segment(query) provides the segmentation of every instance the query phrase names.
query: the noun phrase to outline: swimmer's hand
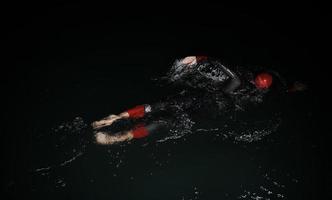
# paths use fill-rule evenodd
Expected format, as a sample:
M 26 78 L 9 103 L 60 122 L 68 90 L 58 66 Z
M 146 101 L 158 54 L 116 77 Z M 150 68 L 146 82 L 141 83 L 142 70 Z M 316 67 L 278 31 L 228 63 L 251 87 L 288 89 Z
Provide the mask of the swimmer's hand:
M 98 121 L 93 122 L 91 125 L 93 128 L 94 129 L 99 129 L 106 126 L 109 126 L 114 122 L 119 119 L 123 118 L 122 116 L 118 115 L 112 115 L 114 114 L 110 115 Z
M 288 90 L 288 92 L 296 92 L 303 91 L 307 90 L 307 85 L 304 84 L 300 82 L 296 81 Z
M 186 57 L 180 61 L 181 64 L 188 65 L 192 65 L 197 64 L 197 61 L 196 56 L 189 56 L 187 57 Z

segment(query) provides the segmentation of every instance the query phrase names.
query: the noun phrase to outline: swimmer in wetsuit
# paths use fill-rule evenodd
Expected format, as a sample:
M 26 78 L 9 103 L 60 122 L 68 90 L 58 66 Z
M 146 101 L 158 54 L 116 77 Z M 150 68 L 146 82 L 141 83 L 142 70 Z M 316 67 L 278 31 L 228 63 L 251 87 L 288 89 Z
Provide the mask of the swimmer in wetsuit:
M 118 115 L 111 115 L 99 121 L 92 123 L 93 128 L 98 131 L 95 133 L 97 144 L 112 144 L 130 140 L 136 138 L 144 138 L 157 130 L 161 127 L 171 123 L 164 124 L 157 121 L 153 122 L 146 126 L 143 125 L 137 126 L 130 130 L 112 134 L 108 132 L 99 131 L 101 128 L 112 125 L 116 121 L 120 119 L 138 119 L 152 116 L 156 113 L 165 112 L 168 110 L 192 110 L 197 107 L 202 107 L 202 104 L 206 104 L 206 99 L 213 101 L 216 95 L 222 94 L 230 96 L 235 96 L 239 94 L 243 95 L 243 91 L 249 91 L 251 96 L 264 94 L 269 89 L 272 84 L 273 74 L 267 72 L 259 73 L 254 77 L 244 78 L 243 74 L 248 74 L 241 72 L 235 73 L 235 70 L 231 70 L 223 65 L 217 60 L 203 56 L 191 56 L 175 61 L 175 62 L 166 77 L 168 81 L 175 85 L 183 85 L 197 91 L 196 94 L 185 95 L 181 92 L 163 102 L 158 103 L 151 105 L 146 104 L 138 106 L 123 112 Z M 299 90 L 293 87 L 293 91 Z

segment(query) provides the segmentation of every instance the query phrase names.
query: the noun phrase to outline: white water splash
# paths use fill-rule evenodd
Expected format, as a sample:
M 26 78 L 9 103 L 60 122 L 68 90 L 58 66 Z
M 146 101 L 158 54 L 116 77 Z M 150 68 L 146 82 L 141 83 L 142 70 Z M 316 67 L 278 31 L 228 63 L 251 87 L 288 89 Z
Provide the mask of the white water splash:
M 70 159 L 65 161 L 60 164 L 59 165 L 59 166 L 63 166 L 67 165 L 71 163 L 79 157 L 83 155 L 83 152 L 79 152 L 79 153 Z
M 165 137 L 156 141 L 159 143 L 162 143 L 167 141 L 170 140 L 176 140 L 182 138 L 191 134 L 192 132 L 193 134 L 192 128 L 195 123 L 189 117 L 187 113 L 179 113 L 178 117 L 175 124 L 173 124 L 171 129 L 169 131 L 168 135 Z
M 88 141 L 82 135 L 86 127 L 88 126 L 81 117 L 76 117 L 73 121 L 67 122 L 62 123 L 55 128 L 51 129 L 52 131 L 48 134 L 43 135 L 47 144 L 51 137 L 53 142 L 52 141 L 50 148 L 55 148 L 57 153 L 58 152 L 65 156 L 71 157 L 66 159 L 58 163 L 54 163 L 50 164 L 45 167 L 41 167 L 34 170 L 32 170 L 36 173 L 48 173 L 54 169 L 59 167 L 63 167 L 69 165 L 84 154 Z
M 46 167 L 40 168 L 35 170 L 35 172 L 40 172 L 49 171 L 51 168 L 51 166 Z
M 191 193 L 184 195 L 182 195 L 180 199 L 183 200 L 196 200 L 200 199 L 201 195 L 201 193 L 198 187 L 197 186 L 193 186 L 192 189 Z
M 260 185 L 258 189 L 256 185 L 254 188 L 248 189 L 248 188 L 243 191 L 243 193 L 238 196 L 238 199 L 259 199 L 266 200 L 279 199 L 283 199 L 287 198 L 285 185 L 281 183 L 276 178 L 272 178 L 268 173 L 263 173 L 262 177 L 265 181 L 264 180 L 264 185 Z M 272 168 L 272 172 L 275 171 Z

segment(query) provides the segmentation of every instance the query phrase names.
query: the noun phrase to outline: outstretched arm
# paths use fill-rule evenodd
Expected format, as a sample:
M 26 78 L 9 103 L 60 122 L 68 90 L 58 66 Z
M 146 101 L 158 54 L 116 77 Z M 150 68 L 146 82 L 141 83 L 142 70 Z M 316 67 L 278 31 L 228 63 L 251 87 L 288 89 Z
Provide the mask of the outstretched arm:
M 95 129 L 99 129 L 106 126 L 109 126 L 115 122 L 116 120 L 128 118 L 140 118 L 145 116 L 145 114 L 151 112 L 151 106 L 147 104 L 145 105 L 140 105 L 128 110 L 123 112 L 118 115 L 110 115 L 98 121 L 96 121 L 92 123 L 92 127 Z
M 226 93 L 230 93 L 234 91 L 236 89 L 241 85 L 241 81 L 237 75 L 229 69 L 224 66 L 224 65 L 221 64 L 219 65 L 221 69 L 226 75 L 230 77 L 230 79 L 228 83 L 226 83 L 226 85 L 221 89 Z
M 296 81 L 290 85 L 288 85 L 286 79 L 279 74 L 279 73 L 275 71 L 269 70 L 268 72 L 274 75 L 280 82 L 282 87 L 285 91 L 290 93 L 295 92 L 300 92 L 304 91 L 308 89 L 307 85 L 299 81 Z
M 287 91 L 288 92 L 301 92 L 307 90 L 307 85 L 306 85 L 303 83 L 297 81 L 289 87 Z
M 218 65 L 221 69 L 230 79 L 229 82 L 221 89 L 226 93 L 230 93 L 232 92 L 240 86 L 241 82 L 238 76 L 233 72 L 229 69 L 224 66 L 225 65 L 220 64 Z M 208 59 L 208 57 L 206 56 L 191 56 L 184 58 L 181 62 L 184 64 L 191 65 L 199 63 Z

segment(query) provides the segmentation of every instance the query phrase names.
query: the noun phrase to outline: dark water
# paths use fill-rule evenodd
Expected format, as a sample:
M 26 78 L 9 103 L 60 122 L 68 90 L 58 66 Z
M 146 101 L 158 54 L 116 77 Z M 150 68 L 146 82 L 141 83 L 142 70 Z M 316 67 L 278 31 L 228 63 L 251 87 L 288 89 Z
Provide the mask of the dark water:
M 310 47 L 311 43 L 302 44 L 302 36 L 296 36 L 303 28 L 302 23 L 296 28 L 284 30 L 292 25 L 283 18 L 285 24 L 275 31 L 277 24 L 273 17 L 265 20 L 245 10 L 227 9 L 221 15 L 213 14 L 185 23 L 196 28 L 191 31 L 183 30 L 182 23 L 175 18 L 160 17 L 157 23 L 149 18 L 142 17 L 115 24 L 111 18 L 104 18 L 99 14 L 100 20 L 79 20 L 68 9 L 60 6 L 64 14 L 59 18 L 53 16 L 57 9 L 50 9 L 46 19 L 32 17 L 33 22 L 24 22 L 27 26 L 10 30 L 8 50 L 13 68 L 5 73 L 6 99 L 5 110 L 6 124 L 3 128 L 3 149 L 5 161 L 3 165 L 3 188 L 8 199 L 16 199 L 22 195 L 34 199 L 229 199 L 317 199 L 325 195 L 325 181 L 324 139 L 318 130 L 318 113 L 320 106 L 319 98 L 314 90 L 316 77 L 311 76 L 310 66 L 315 63 Z M 151 79 L 163 75 L 168 70 L 174 59 L 193 54 L 209 54 L 224 60 L 225 64 L 247 66 L 265 66 L 277 70 L 291 82 L 297 80 L 305 82 L 309 89 L 302 93 L 267 99 L 264 107 L 260 107 L 248 114 L 247 119 L 259 115 L 265 119 L 276 119 L 273 114 L 278 113 L 279 126 L 257 141 L 243 141 L 225 136 L 223 130 L 215 128 L 216 121 L 202 120 L 204 128 L 176 139 L 160 141 L 153 137 L 113 146 L 99 146 L 94 143 L 90 123 L 111 113 L 116 114 L 138 104 L 155 102 L 164 97 L 165 91 L 160 90 Z M 251 133 L 256 127 L 248 122 L 246 130 Z M 216 20 L 234 13 L 232 20 Z M 234 124 L 226 130 L 238 129 Z M 275 113 L 270 111 L 271 107 L 275 109 Z M 218 124 L 227 124 L 227 120 Z

